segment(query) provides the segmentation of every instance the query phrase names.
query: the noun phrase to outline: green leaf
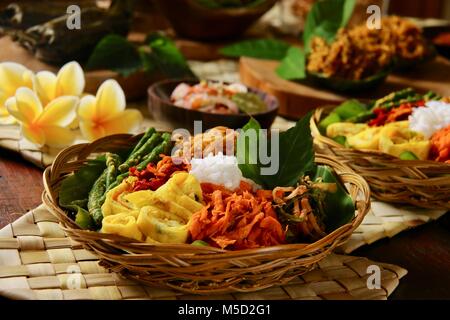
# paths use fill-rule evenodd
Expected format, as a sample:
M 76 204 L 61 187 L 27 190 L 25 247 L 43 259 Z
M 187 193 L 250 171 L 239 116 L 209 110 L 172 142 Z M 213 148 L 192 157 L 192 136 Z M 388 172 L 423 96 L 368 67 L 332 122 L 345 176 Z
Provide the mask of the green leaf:
M 336 193 L 326 192 L 325 198 L 324 198 L 322 203 L 324 210 L 325 216 L 323 221 L 327 229 L 328 233 L 351 221 L 355 215 L 355 207 L 352 199 L 341 182 L 335 175 L 335 174 L 328 166 L 320 165 L 316 169 L 313 175 L 313 181 L 328 183 L 336 183 L 337 187 Z
M 172 40 L 160 33 L 153 33 L 148 36 L 146 41 L 151 51 L 152 52 L 142 56 L 147 60 L 142 63 L 147 66 L 154 66 L 164 75 L 169 78 L 195 78 L 195 76 L 188 65 L 184 56 L 178 49 Z
M 339 115 L 339 116 L 342 120 L 346 120 L 350 118 L 355 117 L 367 111 L 367 110 L 366 106 L 359 101 L 355 99 L 351 99 L 342 103 L 342 104 L 335 108 L 333 112 Z
M 237 141 L 236 152 L 236 156 L 238 161 L 238 165 L 244 177 L 248 178 L 252 180 L 256 183 L 260 185 L 264 184 L 261 174 L 261 167 L 259 159 L 258 159 L 261 129 L 260 124 L 252 117 L 249 122 L 243 127 L 241 132 L 238 137 Z M 252 136 L 256 137 L 256 141 L 251 139 Z
M 102 173 L 106 167 L 104 156 L 99 158 L 90 161 L 76 172 L 63 180 L 59 193 L 59 204 L 63 207 L 68 208 L 76 211 L 82 202 L 87 203 L 88 196 L 92 186 L 97 179 Z
M 334 141 L 344 146 L 347 146 L 347 138 L 344 136 L 337 136 L 333 138 Z
M 264 167 L 259 158 L 259 149 L 261 145 L 261 139 L 266 137 L 262 134 L 261 128 L 258 122 L 252 118 L 244 127 L 238 137 L 236 152 L 239 167 L 244 177 L 248 178 L 267 189 L 272 189 L 278 186 L 294 186 L 306 172 L 313 170 L 314 166 L 314 156 L 313 141 L 310 126 L 310 120 L 312 112 L 298 121 L 294 127 L 285 132 L 280 133 L 278 142 L 270 140 L 268 150 L 271 150 L 270 144 L 279 143 L 279 151 L 278 155 L 271 154 L 271 160 L 274 161 L 277 155 L 278 169 L 276 173 L 272 175 L 263 175 L 261 169 Z M 252 136 L 258 138 L 250 143 Z
M 399 155 L 399 158 L 402 160 L 419 160 L 419 159 L 413 152 L 409 151 L 405 151 L 403 152 Z
M 136 47 L 132 44 L 124 37 L 115 34 L 111 34 L 104 37 L 97 45 L 88 60 L 86 65 L 86 69 L 91 70 L 96 70 L 105 69 L 114 71 L 125 77 L 130 75 L 143 68 L 143 65 L 140 56 Z
M 320 121 L 319 125 L 319 129 L 322 133 L 326 133 L 326 130 L 328 126 L 334 123 L 337 123 L 342 121 L 341 117 L 336 113 L 333 111 L 323 119 Z
M 303 36 L 304 47 L 307 53 L 310 51 L 310 42 L 313 37 L 318 36 L 323 38 L 328 42 L 333 41 L 337 32 L 341 27 L 345 27 L 352 15 L 356 0 L 323 0 L 315 2 L 307 16 Z
M 279 76 L 284 79 L 289 80 L 300 80 L 306 78 L 305 63 L 306 58 L 303 50 L 297 47 L 291 47 L 284 58 L 281 62 L 276 71 Z
M 257 39 L 253 40 L 246 40 L 224 47 L 220 49 L 220 53 L 226 56 L 231 57 L 239 57 L 244 56 L 256 58 L 260 59 L 279 60 L 283 59 L 287 52 L 290 47 L 290 44 L 286 42 L 274 39 Z
M 294 186 L 305 173 L 312 170 L 315 166 L 314 162 L 315 158 L 314 155 L 313 140 L 310 127 L 310 120 L 312 113 L 310 112 L 298 121 L 295 126 L 284 132 L 280 133 L 279 140 L 279 169 L 276 175 L 268 176 L 263 176 L 264 186 L 267 188 L 272 189 L 278 186 Z
M 95 230 L 96 229 L 96 225 L 94 220 L 88 211 L 78 206 L 77 211 L 75 218 L 75 222 L 83 229 Z
M 195 240 L 195 241 L 191 243 L 191 245 L 200 246 L 210 246 L 207 242 L 200 240 Z
M 354 117 L 349 118 L 348 117 L 347 122 L 356 123 L 363 123 L 367 122 L 371 119 L 373 119 L 376 115 L 376 114 L 369 110 L 364 112 L 363 112 Z

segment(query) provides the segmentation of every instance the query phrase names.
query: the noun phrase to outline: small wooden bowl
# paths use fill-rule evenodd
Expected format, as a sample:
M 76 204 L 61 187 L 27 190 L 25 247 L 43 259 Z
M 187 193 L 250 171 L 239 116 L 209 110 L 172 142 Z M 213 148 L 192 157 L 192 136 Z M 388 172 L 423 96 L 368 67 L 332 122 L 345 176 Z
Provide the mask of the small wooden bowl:
M 251 92 L 258 94 L 266 103 L 269 109 L 265 112 L 251 115 L 243 114 L 238 114 L 228 115 L 204 112 L 184 108 L 176 106 L 171 102 L 170 97 L 176 86 L 183 82 L 191 85 L 197 83 L 199 80 L 164 80 L 151 85 L 148 90 L 148 106 L 150 113 L 155 120 L 169 123 L 173 129 L 178 128 L 185 128 L 193 132 L 194 126 L 194 121 L 202 121 L 202 128 L 204 130 L 219 126 L 225 126 L 234 129 L 242 128 L 252 117 L 260 123 L 261 127 L 267 129 L 271 126 L 277 115 L 279 104 L 277 98 L 267 94 L 259 90 L 250 88 Z
M 240 35 L 275 4 L 279 0 L 267 0 L 257 6 L 251 7 L 236 8 L 216 9 L 212 9 L 202 6 L 194 0 L 157 0 L 156 3 L 163 15 L 167 18 L 178 35 L 186 38 L 198 40 L 220 40 L 232 38 Z

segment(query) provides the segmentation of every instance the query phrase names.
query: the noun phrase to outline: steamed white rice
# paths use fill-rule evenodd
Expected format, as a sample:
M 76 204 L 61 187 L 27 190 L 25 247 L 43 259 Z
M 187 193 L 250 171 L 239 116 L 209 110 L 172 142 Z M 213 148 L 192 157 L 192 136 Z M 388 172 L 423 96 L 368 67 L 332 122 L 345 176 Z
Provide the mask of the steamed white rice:
M 195 176 L 199 181 L 221 185 L 230 190 L 234 190 L 239 188 L 241 180 L 242 181 L 250 182 L 255 188 L 259 187 L 252 181 L 243 177 L 242 173 L 239 168 L 237 158 L 233 156 L 227 156 L 220 152 L 216 155 L 210 154 L 203 158 L 195 158 L 191 160 L 191 169 L 189 173 Z
M 440 101 L 426 101 L 426 107 L 415 108 L 412 113 L 409 117 L 409 126 L 411 130 L 422 133 L 427 139 L 431 137 L 434 133 L 450 125 L 450 104 Z

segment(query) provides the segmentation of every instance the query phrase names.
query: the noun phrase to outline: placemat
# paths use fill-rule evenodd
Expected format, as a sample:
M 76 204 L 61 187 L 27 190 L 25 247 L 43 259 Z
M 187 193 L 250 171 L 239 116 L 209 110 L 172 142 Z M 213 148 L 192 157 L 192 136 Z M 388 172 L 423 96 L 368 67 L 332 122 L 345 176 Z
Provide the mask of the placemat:
M 282 299 L 286 300 L 303 299 L 386 299 L 398 285 L 401 278 L 406 275 L 407 271 L 395 265 L 373 262 L 365 258 L 332 254 L 318 264 L 317 268 L 285 285 L 250 293 L 237 293 L 208 296 L 188 295 L 168 289 L 148 287 L 124 278 L 118 274 L 109 272 L 98 264 L 97 257 L 66 236 L 54 216 L 42 205 L 0 230 L 0 296 L 12 299 L 57 299 L 64 300 L 87 299 L 111 299 L 115 300 L 134 299 L 212 299 L 235 300 Z M 366 269 L 372 264 L 380 267 L 381 289 L 369 289 L 367 285 L 368 274 Z
M 361 224 L 353 233 L 348 241 L 337 250 L 342 253 L 349 253 L 364 245 L 369 244 L 386 237 L 390 238 L 405 230 L 410 229 L 437 219 L 444 215 L 447 211 L 436 209 L 426 209 L 411 207 L 395 205 L 377 201 L 372 199 L 371 204 L 371 208 Z

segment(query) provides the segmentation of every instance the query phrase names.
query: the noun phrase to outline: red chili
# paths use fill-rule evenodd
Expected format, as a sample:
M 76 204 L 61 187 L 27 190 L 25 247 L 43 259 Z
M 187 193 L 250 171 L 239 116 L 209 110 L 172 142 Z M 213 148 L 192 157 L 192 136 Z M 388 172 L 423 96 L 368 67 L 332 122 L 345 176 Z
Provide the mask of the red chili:
M 412 113 L 413 109 L 417 107 L 421 107 L 425 106 L 425 101 L 421 100 L 422 101 L 404 103 L 390 110 L 387 110 L 382 108 L 378 108 L 373 111 L 376 117 L 368 122 L 369 126 L 382 126 L 388 123 L 399 121 L 407 120 Z
M 134 183 L 133 191 L 150 190 L 154 191 L 167 182 L 170 178 L 175 172 L 188 172 L 190 168 L 188 163 L 183 162 L 180 164 L 175 164 L 170 156 L 166 156 L 162 155 L 162 159 L 157 165 L 151 164 L 147 165 L 146 169 L 139 171 L 135 166 L 129 169 L 130 176 L 136 177 L 139 179 Z

